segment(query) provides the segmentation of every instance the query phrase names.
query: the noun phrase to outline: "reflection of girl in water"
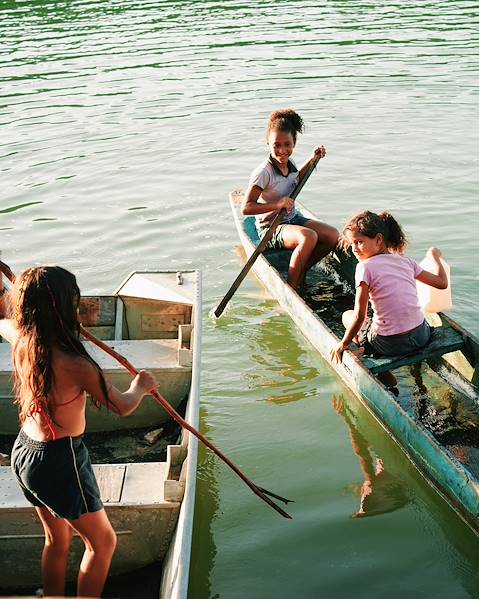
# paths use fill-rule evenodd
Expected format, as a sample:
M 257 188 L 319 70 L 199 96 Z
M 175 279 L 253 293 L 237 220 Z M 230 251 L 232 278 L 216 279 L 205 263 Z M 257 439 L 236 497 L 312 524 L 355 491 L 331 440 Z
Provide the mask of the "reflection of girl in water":
M 406 505 L 410 500 L 402 484 L 384 468 L 383 460 L 376 455 L 373 448 L 357 429 L 354 423 L 354 417 L 347 407 L 342 397 L 333 396 L 333 406 L 337 413 L 342 416 L 349 429 L 353 449 L 358 457 L 365 479 L 359 490 L 360 500 L 360 506 L 358 511 L 352 514 L 352 518 L 357 518 L 382 514 L 394 511 Z

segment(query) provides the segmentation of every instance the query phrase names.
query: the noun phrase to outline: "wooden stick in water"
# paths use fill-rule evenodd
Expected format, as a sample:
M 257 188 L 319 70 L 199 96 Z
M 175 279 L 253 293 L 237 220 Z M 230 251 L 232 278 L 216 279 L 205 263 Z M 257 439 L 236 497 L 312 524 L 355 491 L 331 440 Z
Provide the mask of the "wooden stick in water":
M 193 427 L 177 413 L 171 405 L 161 396 L 156 389 L 151 394 L 162 406 L 169 415 L 184 428 L 189 431 L 226 463 L 252 490 L 257 495 L 287 519 L 292 517 L 274 503 L 267 495 L 270 495 L 286 503 L 292 502 L 286 499 L 259 487 L 246 477 L 240 469 L 224 454 L 216 447 L 201 433 Z M 138 375 L 138 370 L 125 358 L 110 347 L 92 335 L 88 330 L 81 326 L 80 330 L 82 335 L 114 358 L 134 376 Z

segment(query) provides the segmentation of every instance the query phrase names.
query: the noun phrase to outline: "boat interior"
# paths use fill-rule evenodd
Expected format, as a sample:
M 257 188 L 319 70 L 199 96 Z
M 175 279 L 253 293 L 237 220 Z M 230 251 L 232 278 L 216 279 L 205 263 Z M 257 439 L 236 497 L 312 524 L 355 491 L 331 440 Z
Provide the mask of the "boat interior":
M 81 298 L 79 309 L 81 322 L 93 335 L 115 347 L 119 353 L 126 351 L 131 353 L 135 351 L 136 355 L 130 356 L 133 363 L 144 362 L 145 356 L 153 357 L 158 364 L 173 366 L 177 364 L 183 366 L 191 366 L 192 305 L 159 299 L 141 298 L 118 294 L 114 296 L 86 296 Z M 105 368 L 112 368 L 113 364 L 106 354 L 102 352 L 96 355 Z M 133 340 L 145 342 L 141 344 L 128 343 Z
M 162 373 L 181 370 L 191 373 L 193 352 L 192 339 L 194 312 L 195 272 L 132 273 L 112 295 L 94 296 L 82 296 L 79 308 L 80 320 L 87 329 L 130 361 L 136 368 L 153 370 L 161 379 Z M 161 425 L 163 433 L 159 442 L 151 444 L 142 439 L 145 432 L 152 429 L 151 425 L 136 431 L 123 430 L 87 434 L 92 460 L 99 463 L 118 463 L 131 460 L 132 455 L 138 460 L 152 463 L 166 458 L 171 443 L 177 443 L 180 431 L 179 426 L 170 421 Z M 108 375 L 120 373 L 127 379 L 131 378 L 121 364 L 87 340 L 86 344 L 89 352 Z M 0 382 L 0 395 L 11 395 L 11 368 L 10 345 L 3 342 L 0 346 L 0 363 L 3 376 Z M 113 469 L 102 477 L 106 496 L 115 489 L 113 494 L 118 497 L 118 469 Z M 169 457 L 171 469 L 170 475 L 174 480 L 173 471 L 185 456 L 173 448 Z M 15 436 L 2 434 L 0 438 L 0 451 L 8 455 Z M 169 494 L 173 497 L 179 493 L 172 488 Z M 106 466 L 99 466 L 100 470 L 108 471 Z M 187 386 L 183 396 L 186 401 Z M 3 390 L 3 382 L 9 388 Z

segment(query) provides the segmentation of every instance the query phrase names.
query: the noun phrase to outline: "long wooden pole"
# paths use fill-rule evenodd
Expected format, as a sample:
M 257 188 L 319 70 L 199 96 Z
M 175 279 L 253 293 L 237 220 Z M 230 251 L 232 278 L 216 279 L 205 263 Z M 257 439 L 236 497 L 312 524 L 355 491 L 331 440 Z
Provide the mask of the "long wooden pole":
M 176 412 L 166 399 L 161 396 L 156 389 L 150 393 L 162 406 L 169 415 L 179 424 L 195 436 L 229 466 L 250 488 L 253 492 L 285 518 L 291 519 L 290 515 L 268 497 L 269 495 L 287 504 L 292 501 L 277 495 L 255 484 L 222 452 L 215 446 L 201 433 L 193 427 Z M 80 331 L 83 336 L 115 359 L 131 373 L 134 377 L 140 372 L 124 357 L 107 345 L 98 339 L 84 327 L 80 324 Z M 0 271 L 13 283 L 16 278 L 10 268 L 4 262 L 0 261 Z
M 220 317 L 232 297 L 260 254 L 265 250 L 268 243 L 272 237 L 277 225 L 280 224 L 286 212 L 283 208 L 276 215 L 270 226 L 262 238 L 254 251 L 239 274 L 236 278 L 223 298 L 213 312 L 216 318 Z M 319 154 L 308 168 L 301 180 L 293 192 L 290 197 L 294 200 L 299 194 L 308 179 L 315 168 L 320 158 Z

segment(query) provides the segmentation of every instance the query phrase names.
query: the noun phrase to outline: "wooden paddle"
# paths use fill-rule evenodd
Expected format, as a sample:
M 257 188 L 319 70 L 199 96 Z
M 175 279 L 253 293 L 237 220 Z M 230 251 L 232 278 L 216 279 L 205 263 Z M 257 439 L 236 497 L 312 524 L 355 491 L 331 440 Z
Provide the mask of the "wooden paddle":
M 201 433 L 193 427 L 176 412 L 166 399 L 162 397 L 156 389 L 150 393 L 161 405 L 165 410 L 181 427 L 186 429 L 195 436 L 231 468 L 250 488 L 253 492 L 285 518 L 291 519 L 292 517 L 279 506 L 270 499 L 268 495 L 277 499 L 287 504 L 293 501 L 284 498 L 256 485 L 224 454 L 215 446 Z M 132 376 L 136 376 L 139 372 L 128 360 L 110 347 L 98 339 L 80 324 L 80 331 L 83 337 L 90 341 L 110 355 L 129 371 Z M 16 278 L 10 268 L 4 262 L 0 261 L 0 271 L 13 283 Z
M 259 255 L 265 250 L 268 243 L 271 239 L 278 224 L 280 224 L 286 212 L 285 209 L 281 209 L 276 215 L 273 221 L 254 251 L 237 277 L 224 297 L 215 309 L 213 313 L 218 318 L 223 312 L 226 306 L 253 265 Z M 321 157 L 319 154 L 310 165 L 299 183 L 293 192 L 290 197 L 294 200 L 300 192 L 316 166 Z

